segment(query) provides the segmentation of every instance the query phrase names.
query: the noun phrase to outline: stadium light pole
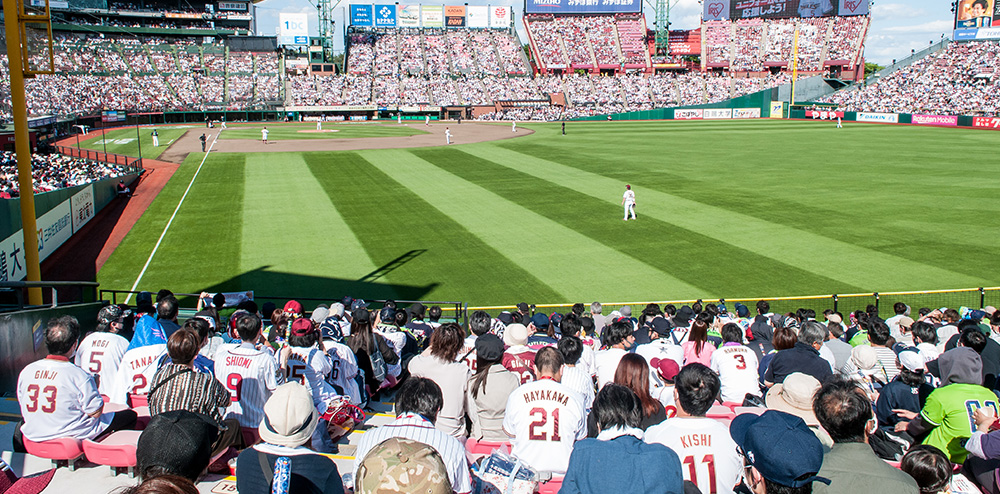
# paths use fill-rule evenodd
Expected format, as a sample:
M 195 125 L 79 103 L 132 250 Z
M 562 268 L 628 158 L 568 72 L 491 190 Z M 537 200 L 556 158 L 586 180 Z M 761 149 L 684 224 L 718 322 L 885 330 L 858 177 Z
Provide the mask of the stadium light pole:
M 9 70 L 11 101 L 15 138 L 15 144 L 22 225 L 26 280 L 30 282 L 41 282 L 39 260 L 36 216 L 31 165 L 31 152 L 27 122 L 27 111 L 24 81 L 24 71 L 21 46 L 25 41 L 21 39 L 20 28 L 21 11 L 17 0 L 3 0 L 4 23 Z M 30 305 L 42 305 L 42 288 L 28 288 L 28 299 Z M 1 255 L 8 255 L 5 251 Z
M 139 129 L 139 120 L 137 117 L 136 121 L 136 125 L 137 137 L 139 165 L 142 166 L 141 140 L 141 137 Z

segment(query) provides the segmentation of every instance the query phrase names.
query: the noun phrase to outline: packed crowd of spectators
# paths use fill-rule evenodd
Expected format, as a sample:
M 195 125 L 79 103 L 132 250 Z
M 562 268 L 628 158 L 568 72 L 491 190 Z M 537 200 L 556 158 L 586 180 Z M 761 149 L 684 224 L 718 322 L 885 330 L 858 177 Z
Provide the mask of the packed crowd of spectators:
M 497 313 L 474 311 L 465 326 L 441 317 L 442 309 L 415 303 L 406 308 L 388 300 L 381 309 L 349 297 L 308 310 L 294 299 L 282 307 L 202 293 L 194 316 L 181 321 L 178 301 L 169 290 L 140 293 L 135 307 L 108 305 L 96 313 L 97 330 L 85 335 L 72 315 L 47 320 L 42 338 L 50 357 L 30 363 L 19 375 L 17 396 L 24 423 L 12 446 L 23 453 L 25 444 L 61 437 L 88 439 L 135 426 L 136 414 L 131 409 L 103 414 L 102 393 L 115 403 L 145 398 L 151 416 L 136 449 L 137 473 L 144 488 L 174 486 L 167 492 L 197 492 L 192 484 L 206 472 L 226 471 L 233 457 L 241 494 L 271 493 L 270 468 L 292 479 L 288 492 L 371 493 L 388 484 L 396 491 L 472 493 L 476 481 L 507 483 L 509 471 L 493 477 L 469 463 L 485 454 L 525 470 L 526 484 L 552 477 L 564 493 L 605 492 L 627 486 L 635 492 L 792 494 L 858 492 L 939 494 L 979 488 L 991 493 L 998 489 L 998 377 L 1000 373 L 1000 312 L 995 307 L 918 309 L 896 301 L 889 312 L 874 305 L 845 314 L 833 310 L 773 312 L 765 299 L 750 307 L 740 303 L 648 304 L 633 313 L 633 306 L 574 305 L 567 313 L 537 311 L 526 303 Z M 396 417 L 359 435 L 349 473 L 317 454 L 337 451 L 335 441 L 365 418 L 358 408 L 383 400 L 392 400 Z M 48 416 L 31 391 L 42 382 L 57 389 L 50 394 L 73 399 L 81 414 Z M 191 438 L 184 448 L 161 448 L 165 437 Z
M 127 171 L 124 167 L 56 154 L 47 154 L 33 153 L 32 158 L 32 175 L 35 193 L 49 192 L 56 189 L 86 184 L 98 180 L 125 175 Z M 19 196 L 18 176 L 16 158 L 13 152 L 2 151 L 0 155 L 0 198 L 10 198 Z
M 742 19 L 734 21 L 708 21 L 703 24 L 708 64 L 712 67 L 729 66 L 731 71 L 763 71 L 769 66 L 790 66 L 795 31 L 797 26 L 799 33 L 798 56 L 798 70 L 803 71 L 821 71 L 826 61 L 837 61 L 852 65 L 860 62 L 861 50 L 869 19 L 868 15 L 843 17 L 786 19 Z
M 1000 82 L 1000 42 L 989 41 L 985 42 L 951 43 L 947 48 L 922 58 L 879 79 L 875 82 L 836 92 L 826 97 L 822 101 L 836 103 L 842 110 L 851 111 L 925 113 L 952 115 L 970 114 L 993 116 L 1000 115 L 1000 101 L 996 97 Z

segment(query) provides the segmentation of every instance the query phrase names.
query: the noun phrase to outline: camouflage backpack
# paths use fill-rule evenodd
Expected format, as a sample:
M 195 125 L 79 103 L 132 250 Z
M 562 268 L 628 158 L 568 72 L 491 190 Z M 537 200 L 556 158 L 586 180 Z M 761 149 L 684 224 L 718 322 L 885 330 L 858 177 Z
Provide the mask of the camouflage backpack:
M 379 494 L 402 493 L 427 494 L 450 494 L 452 490 L 448 473 L 440 454 L 434 449 L 426 444 L 403 438 L 391 438 L 376 446 L 365 456 L 358 471 L 358 477 L 355 481 L 356 494 Z

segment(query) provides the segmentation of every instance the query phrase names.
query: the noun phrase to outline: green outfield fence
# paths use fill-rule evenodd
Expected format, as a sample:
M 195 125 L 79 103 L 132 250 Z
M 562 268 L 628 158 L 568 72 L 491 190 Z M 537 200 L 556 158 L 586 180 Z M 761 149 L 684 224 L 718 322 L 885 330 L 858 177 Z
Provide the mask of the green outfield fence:
M 813 309 L 819 314 L 828 309 L 840 312 L 845 315 L 856 310 L 863 310 L 869 305 L 874 305 L 880 309 L 880 314 L 884 317 L 892 316 L 892 307 L 897 302 L 902 302 L 911 307 L 913 315 L 922 307 L 934 309 L 945 307 L 957 309 L 961 307 L 982 308 L 989 305 L 1000 306 L 1000 287 L 981 287 L 960 289 L 840 294 L 776 297 L 730 298 L 721 299 L 725 301 L 728 310 L 732 311 L 736 302 L 742 303 L 750 308 L 751 315 L 755 314 L 755 304 L 760 300 L 768 300 L 772 312 L 777 313 L 795 312 L 798 308 Z M 694 304 L 698 300 L 660 300 L 637 302 L 600 302 L 606 315 L 625 306 L 631 307 L 633 316 L 638 316 L 647 305 L 652 303 L 662 307 L 667 304 L 678 306 Z M 556 312 L 564 313 L 569 311 L 573 304 L 534 304 L 533 312 L 551 313 Z M 495 315 L 504 310 L 515 311 L 516 306 L 498 306 L 466 307 L 467 312 L 483 310 Z M 720 299 L 702 299 L 703 304 L 719 303 Z M 592 301 L 579 301 L 585 304 L 587 312 Z

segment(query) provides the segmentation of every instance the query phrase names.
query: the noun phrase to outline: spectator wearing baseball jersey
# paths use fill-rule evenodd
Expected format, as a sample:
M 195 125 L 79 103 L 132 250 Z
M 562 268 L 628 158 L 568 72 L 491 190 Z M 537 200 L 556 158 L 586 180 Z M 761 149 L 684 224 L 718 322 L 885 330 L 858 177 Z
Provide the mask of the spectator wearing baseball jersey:
M 581 394 L 586 411 L 591 409 L 595 395 L 593 376 L 579 363 L 585 346 L 578 337 L 564 335 L 559 341 L 557 347 L 564 359 L 563 373 L 561 382 Z
M 270 352 L 263 337 L 261 319 L 255 315 L 247 313 L 237 317 L 235 323 L 242 344 L 234 348 L 225 348 L 215 357 L 215 376 L 230 392 L 232 401 L 226 418 L 237 418 L 243 427 L 257 428 L 264 417 L 264 405 L 278 386 L 284 383 L 284 375 L 281 371 L 275 358 Z
M 883 494 L 912 493 L 919 491 L 916 481 L 905 473 L 887 464 L 875 455 L 868 443 L 868 437 L 878 427 L 867 392 L 850 379 L 834 378 L 824 384 L 816 395 L 813 406 L 815 414 L 823 428 L 828 432 L 834 443 L 831 449 L 824 457 L 819 475 L 830 480 L 830 484 L 816 484 L 814 491 L 818 493 L 870 492 Z M 864 464 L 864 468 L 857 467 Z
M 509 324 L 505 329 L 503 339 L 507 347 L 504 353 L 502 362 L 504 367 L 519 376 L 521 385 L 534 380 L 536 375 L 536 371 L 534 366 L 535 352 L 526 346 L 529 334 L 527 329 L 524 325 L 517 323 Z
M 319 416 L 309 390 L 296 381 L 279 386 L 264 406 L 265 419 L 260 422 L 259 431 L 262 442 L 242 452 L 237 461 L 237 489 L 242 494 L 267 494 L 272 492 L 271 484 L 275 474 L 277 460 L 281 457 L 289 459 L 289 476 L 288 493 L 304 492 L 330 494 L 343 494 L 343 486 L 339 472 L 334 462 L 310 450 L 307 446 L 319 423 Z
M 508 396 L 521 384 L 517 375 L 505 369 L 501 363 L 504 349 L 503 343 L 498 336 L 488 333 L 477 338 L 475 351 L 477 358 L 476 373 L 470 378 L 466 395 L 466 407 L 472 426 L 471 438 L 478 440 L 505 442 L 510 438 L 501 430 Z
M 22 437 L 37 442 L 60 438 L 92 439 L 103 433 L 131 428 L 135 424 L 136 413 L 131 410 L 103 414 L 104 403 L 92 376 L 69 361 L 77 348 L 80 332 L 79 323 L 71 316 L 64 316 L 49 321 L 44 331 L 44 340 L 49 356 L 28 364 L 19 375 L 17 383 L 17 396 L 23 421 L 14 432 L 13 441 L 15 451 L 24 452 Z
M 502 428 L 512 439 L 512 455 L 518 458 L 535 470 L 561 474 L 565 472 L 575 441 L 586 437 L 586 426 L 584 405 L 578 393 L 567 386 L 560 383 L 564 361 L 560 352 L 555 347 L 544 347 L 535 354 L 535 367 L 538 374 L 538 380 L 521 385 L 508 399 Z
M 423 377 L 433 380 L 441 389 L 444 401 L 435 426 L 443 432 L 463 440 L 466 435 L 465 426 L 466 394 L 471 373 L 464 363 L 456 361 L 463 345 L 464 333 L 460 325 L 453 323 L 447 323 L 434 330 L 431 336 L 429 348 L 421 354 L 412 358 L 409 364 L 409 371 L 412 376 Z
M 675 378 L 675 394 L 677 405 L 677 416 L 647 430 L 644 441 L 651 444 L 662 444 L 676 453 L 689 468 L 683 469 L 684 479 L 696 484 L 702 492 L 732 493 L 742 478 L 742 463 L 734 443 L 726 426 L 720 422 L 704 417 L 719 394 L 721 386 L 718 376 L 705 365 L 694 363 L 682 368 Z M 709 457 L 714 458 L 709 464 L 703 460 Z
M 676 453 L 661 444 L 650 444 L 642 442 L 643 430 L 639 427 L 642 419 L 642 405 L 638 397 L 627 387 L 612 383 L 602 388 L 595 398 L 593 414 L 601 431 L 595 439 L 583 439 L 574 446 L 560 492 L 568 494 L 619 491 L 626 485 L 629 492 L 646 493 L 684 493 L 684 487 L 681 464 Z
M 488 313 L 484 311 L 475 311 L 469 318 L 469 329 L 471 334 L 466 337 L 460 353 L 462 362 L 466 364 L 473 373 L 477 372 L 477 365 L 476 342 L 478 337 L 490 332 L 492 325 L 492 321 Z
M 116 373 L 129 344 L 128 340 L 118 334 L 124 327 L 124 315 L 122 309 L 117 305 L 108 305 L 100 310 L 97 320 L 98 322 L 97 331 L 86 336 L 79 346 L 75 354 L 74 363 L 94 376 L 97 383 L 99 392 L 103 395 L 110 395 Z
M 167 350 L 172 362 L 160 368 L 153 378 L 148 399 L 151 416 L 175 410 L 184 410 L 207 415 L 215 421 L 219 430 L 218 438 L 213 445 L 213 456 L 222 452 L 232 445 L 242 450 L 243 442 L 240 424 L 235 418 L 224 419 L 223 415 L 231 403 L 230 394 L 212 375 L 195 371 L 193 363 L 202 342 L 198 335 L 189 329 L 182 328 L 168 339 Z
M 404 438 L 425 444 L 435 449 L 441 456 L 447 468 L 453 491 L 459 494 L 466 494 L 472 491 L 471 477 L 464 446 L 458 439 L 435 428 L 434 423 L 443 405 L 443 397 L 440 387 L 429 379 L 413 376 L 403 383 L 397 394 L 396 406 L 397 418 L 386 425 L 367 431 L 361 438 L 355 451 L 354 474 L 357 479 L 360 466 L 370 450 L 391 437 Z

